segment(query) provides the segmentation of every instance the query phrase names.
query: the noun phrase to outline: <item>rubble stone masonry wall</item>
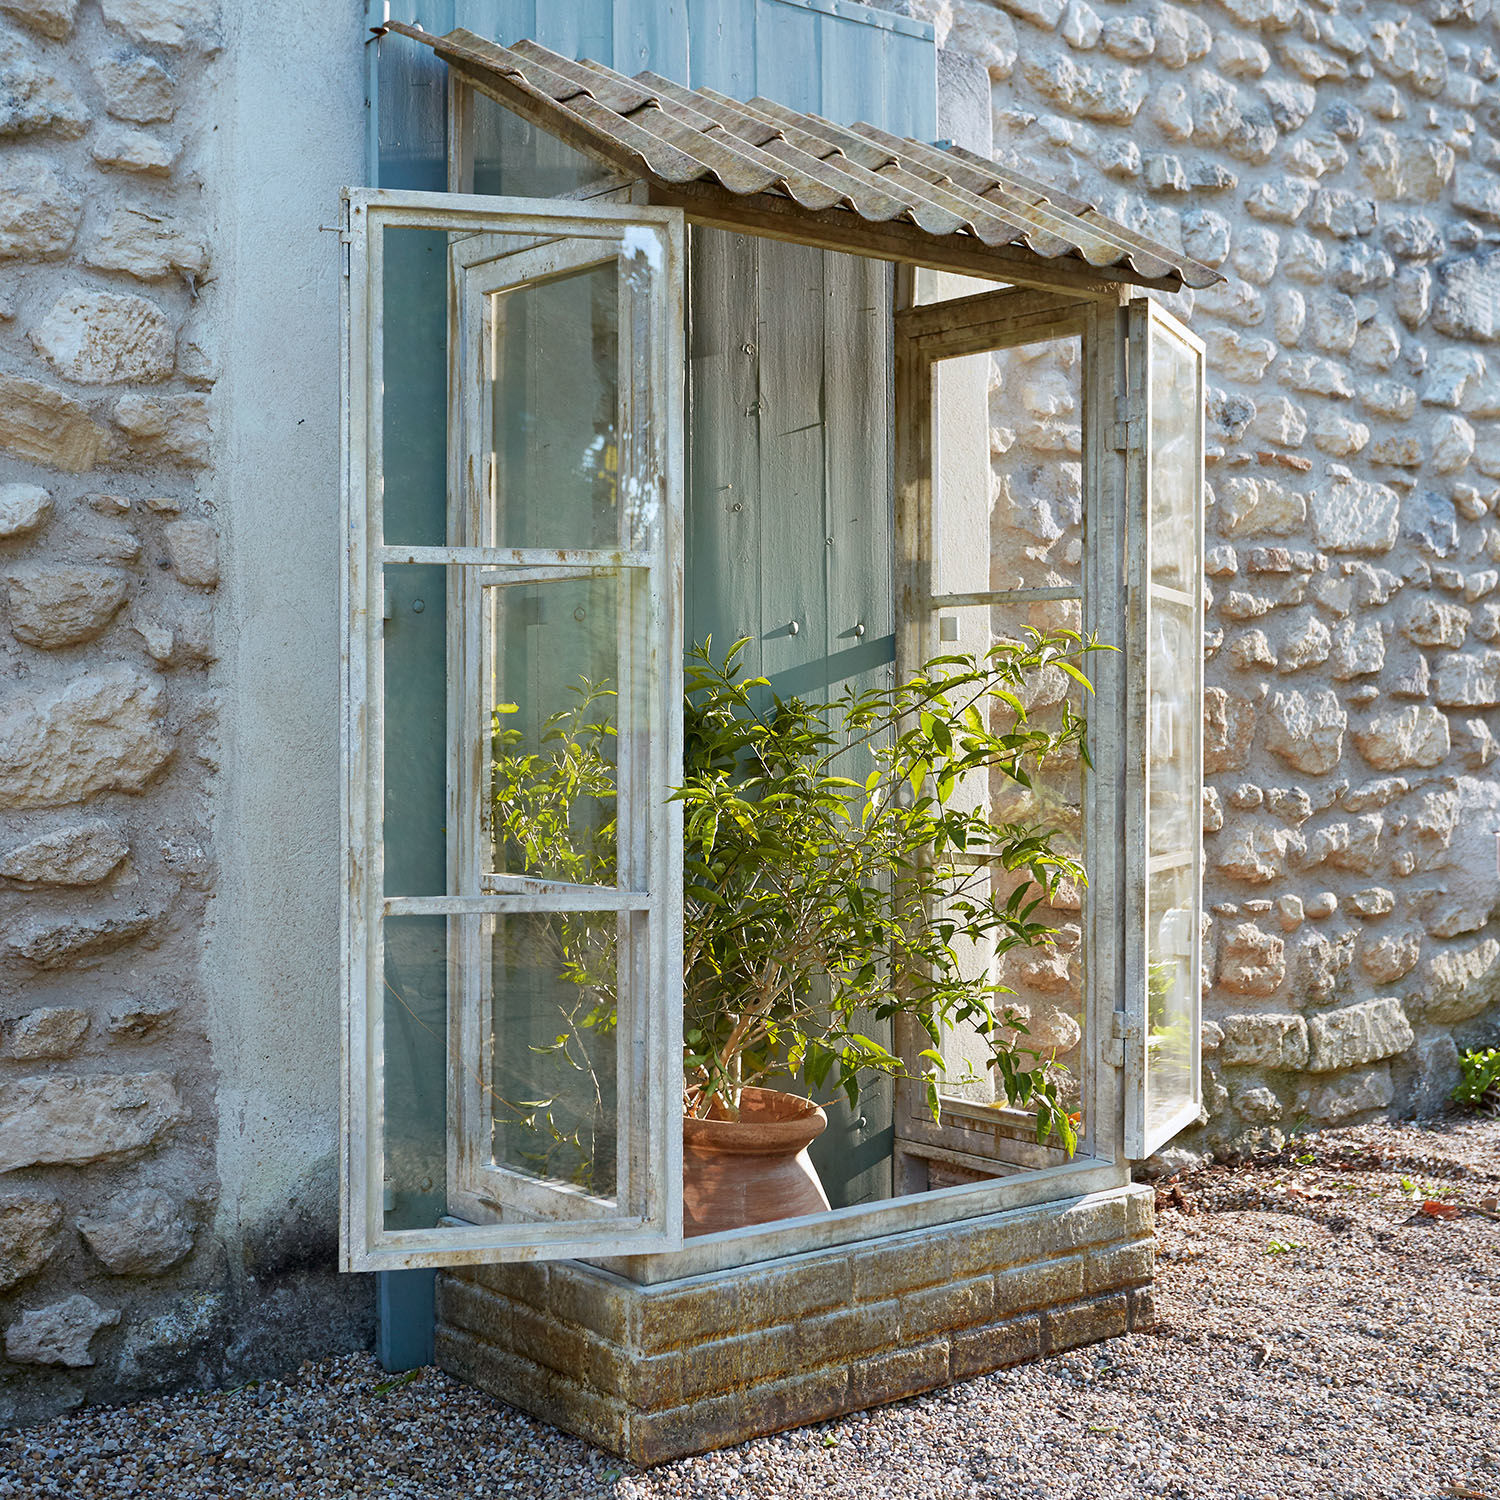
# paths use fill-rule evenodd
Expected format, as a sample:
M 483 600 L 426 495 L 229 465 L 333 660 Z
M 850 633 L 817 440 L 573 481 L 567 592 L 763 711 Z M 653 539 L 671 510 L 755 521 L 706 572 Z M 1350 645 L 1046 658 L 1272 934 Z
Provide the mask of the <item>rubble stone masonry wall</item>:
M 991 78 L 996 158 L 1224 271 L 1225 284 L 1170 300 L 1206 341 L 1209 360 L 1205 900 L 1211 913 L 1204 968 L 1206 1125 L 1181 1145 L 1275 1143 L 1298 1124 L 1342 1121 L 1372 1109 L 1436 1107 L 1456 1079 L 1456 1046 L 1498 1034 L 1500 765 L 1500 22 L 1489 0 L 1208 0 L 1195 4 L 1062 0 L 919 0 L 906 7 L 933 20 L 941 46 L 975 59 Z M 997 392 L 991 411 L 993 449 L 1055 450 L 1056 411 Z M 1048 545 L 1069 522 L 1029 495 L 996 521 Z
M 360 6 L 325 11 L 279 0 L 214 12 L 210 0 L 0 0 L 0 1424 L 170 1386 L 217 1383 L 369 1339 L 367 1283 L 331 1273 L 336 1183 L 336 742 L 337 246 L 314 228 L 334 220 L 339 182 L 358 179 Z M 1208 1125 L 1188 1142 L 1274 1139 L 1294 1124 L 1437 1103 L 1451 1083 L 1457 1042 L 1495 1035 L 1500 783 L 1500 34 L 1488 0 L 1352 1 L 911 0 L 934 20 L 940 44 L 989 72 L 1000 157 L 1225 270 L 1227 285 L 1175 300 L 1207 339 L 1211 364 L 1208 769 Z M 1029 414 L 997 411 L 993 442 L 1026 445 Z M 277 38 L 297 26 L 317 37 L 279 55 Z M 1045 504 L 1013 519 L 1050 536 Z

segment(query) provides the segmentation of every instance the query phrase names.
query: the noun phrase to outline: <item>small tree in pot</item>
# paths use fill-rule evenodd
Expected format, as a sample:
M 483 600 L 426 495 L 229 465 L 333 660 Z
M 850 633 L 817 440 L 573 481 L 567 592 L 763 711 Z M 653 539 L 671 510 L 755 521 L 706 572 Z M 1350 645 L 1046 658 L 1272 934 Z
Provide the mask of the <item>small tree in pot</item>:
M 983 656 L 939 656 L 905 684 L 843 694 L 830 705 L 775 698 L 766 680 L 741 675 L 739 642 L 722 662 L 696 647 L 686 661 L 684 782 L 671 794 L 684 804 L 684 947 L 685 1133 L 689 1170 L 715 1176 L 703 1159 L 738 1139 L 752 1156 L 794 1158 L 825 1123 L 816 1105 L 767 1084 L 841 1091 L 853 1105 L 869 1075 L 908 1076 L 908 1061 L 870 1032 L 909 1016 L 929 1044 L 920 1054 L 930 1106 L 938 1115 L 945 1033 L 957 1027 L 989 1041 L 992 1068 L 1008 1100 L 1035 1112 L 1037 1138 L 1075 1148 L 1074 1122 L 1060 1096 L 1055 1064 L 1024 1051 L 1024 1023 L 1003 1004 L 1007 990 L 974 966 L 971 953 L 1047 944 L 1053 932 L 1035 914 L 1063 881 L 1083 883 L 1084 873 L 1050 828 L 991 820 L 971 789 L 998 776 L 1028 791 L 1039 769 L 1086 751 L 1084 719 L 1063 700 L 1047 729 L 1026 710 L 1046 674 L 1064 674 L 1087 686 L 1079 661 L 1096 646 L 1070 631 L 1028 632 L 1024 640 L 1001 641 Z M 598 686 L 584 685 L 577 704 L 548 722 L 553 754 L 521 756 L 514 744 L 496 744 L 495 828 L 527 861 L 559 869 L 558 840 L 568 841 L 570 795 L 611 785 Z M 719 1226 L 726 1216 L 751 1222 L 819 1206 L 788 1174 L 757 1195 L 735 1175 L 689 1196 L 689 1230 Z M 595 997 L 578 1013 L 597 1017 L 613 979 L 582 951 L 562 955 L 568 972 Z M 587 879 L 593 862 L 613 863 L 596 830 L 586 857 L 569 845 L 569 879 Z

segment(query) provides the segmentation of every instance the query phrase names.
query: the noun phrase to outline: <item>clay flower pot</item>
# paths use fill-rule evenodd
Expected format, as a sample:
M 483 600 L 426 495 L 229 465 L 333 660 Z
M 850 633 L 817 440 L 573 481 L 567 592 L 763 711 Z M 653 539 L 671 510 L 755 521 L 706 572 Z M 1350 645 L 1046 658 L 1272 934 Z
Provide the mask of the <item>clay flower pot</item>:
M 684 1236 L 695 1236 L 827 1210 L 830 1205 L 805 1148 L 825 1130 L 828 1117 L 813 1101 L 773 1090 L 748 1087 L 743 1090 L 739 1120 L 724 1118 L 721 1106 L 715 1105 L 716 1118 L 684 1117 Z

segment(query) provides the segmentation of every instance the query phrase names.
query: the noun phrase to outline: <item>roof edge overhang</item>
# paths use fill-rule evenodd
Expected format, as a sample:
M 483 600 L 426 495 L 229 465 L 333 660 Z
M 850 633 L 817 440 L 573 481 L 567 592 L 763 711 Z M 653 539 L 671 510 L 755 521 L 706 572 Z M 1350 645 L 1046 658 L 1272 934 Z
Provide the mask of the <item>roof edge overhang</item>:
M 379 27 L 430 47 L 461 80 L 616 174 L 644 183 L 650 203 L 680 208 L 693 223 L 965 275 L 1113 299 L 1124 285 L 1173 292 L 1225 280 L 1220 272 L 1136 234 L 1097 210 L 959 149 L 901 140 L 865 124 L 847 128 L 758 99 L 745 105 L 709 90 L 689 90 L 646 72 L 632 79 L 591 62 L 574 62 L 529 41 L 508 48 L 461 29 L 439 37 L 401 22 Z

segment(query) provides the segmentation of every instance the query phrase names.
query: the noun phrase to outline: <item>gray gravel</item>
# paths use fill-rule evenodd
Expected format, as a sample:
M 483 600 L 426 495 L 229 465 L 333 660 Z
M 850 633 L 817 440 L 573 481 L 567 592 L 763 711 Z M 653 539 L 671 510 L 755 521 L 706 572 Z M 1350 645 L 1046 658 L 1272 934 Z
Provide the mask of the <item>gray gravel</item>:
M 1471 1119 L 1430 1128 L 1373 1126 L 1309 1137 L 1272 1161 L 1199 1170 L 1159 1184 L 1160 1327 L 901 1404 L 642 1473 L 427 1369 L 395 1384 L 365 1355 L 327 1361 L 259 1386 L 87 1411 L 0 1438 L 0 1495 L 219 1497 L 482 1497 L 749 1500 L 876 1500 L 1136 1496 L 1348 1500 L 1500 1499 L 1500 1222 L 1464 1207 L 1451 1219 L 1422 1212 L 1422 1204 L 1483 1205 L 1500 1192 L 1500 1123 Z

